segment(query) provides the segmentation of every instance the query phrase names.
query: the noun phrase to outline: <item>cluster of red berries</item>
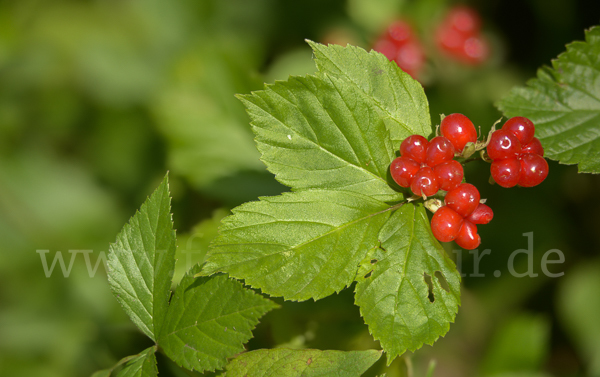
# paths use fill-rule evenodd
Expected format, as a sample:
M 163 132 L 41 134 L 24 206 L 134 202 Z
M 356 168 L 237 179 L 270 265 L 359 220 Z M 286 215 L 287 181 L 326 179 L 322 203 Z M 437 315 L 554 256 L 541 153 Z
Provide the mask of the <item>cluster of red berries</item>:
M 463 181 L 464 173 L 462 165 L 454 159 L 456 153 L 461 154 L 468 141 L 473 143 L 478 139 L 473 123 L 464 115 L 456 113 L 443 117 L 440 127 L 442 136 L 436 136 L 430 141 L 419 135 L 411 135 L 400 144 L 400 156 L 393 161 L 390 168 L 392 178 L 402 187 L 410 188 L 415 195 L 428 197 L 434 195 L 440 190 L 449 191 L 458 186 Z
M 449 242 L 453 240 L 461 247 L 467 249 L 475 249 L 480 245 L 481 239 L 477 232 L 476 224 L 487 224 L 493 219 L 493 213 L 490 207 L 480 202 L 480 194 L 476 187 L 468 183 L 462 183 L 452 190 L 448 191 L 444 199 L 444 205 L 437 209 L 432 218 L 431 223 L 432 232 L 437 239 L 442 242 Z
M 518 184 L 523 187 L 532 187 L 538 185 L 547 177 L 549 170 L 547 161 L 543 158 L 544 150 L 539 140 L 534 136 L 535 128 L 533 123 L 525 117 L 514 117 L 506 121 L 502 128 L 493 133 L 487 147 L 487 154 L 492 161 L 491 168 L 491 175 L 495 182 L 501 186 L 509 188 Z
M 548 165 L 543 156 L 543 149 L 539 140 L 534 137 L 535 127 L 529 119 L 522 117 L 510 118 L 500 130 L 493 130 L 488 140 L 478 142 L 475 127 L 469 118 L 461 114 L 456 113 L 443 117 L 440 126 L 440 134 L 429 141 L 421 135 L 411 135 L 402 142 L 400 148 L 400 156 L 393 160 L 390 166 L 390 173 L 395 182 L 402 187 L 409 188 L 415 196 L 426 198 L 437 194 L 444 197 L 444 202 L 428 207 L 435 211 L 431 222 L 433 235 L 441 242 L 455 241 L 460 246 L 466 249 L 473 249 L 479 246 L 481 240 L 478 234 L 476 225 L 488 223 L 494 217 L 490 207 L 484 204 L 476 187 L 467 183 L 463 183 L 464 173 L 463 166 L 453 157 L 467 157 L 480 150 L 484 160 L 492 160 L 491 169 L 492 178 L 503 187 L 521 186 L 532 187 L 542 182 L 548 174 Z M 487 146 L 487 156 L 483 156 L 483 150 Z
M 436 42 L 440 49 L 449 56 L 468 64 L 478 64 L 484 62 L 488 56 L 489 52 L 488 42 L 482 37 L 480 29 L 481 25 L 481 20 L 479 16 L 473 9 L 463 6 L 457 6 L 448 12 L 436 31 Z
M 374 45 L 373 49 L 383 54 L 391 61 L 395 61 L 398 65 L 402 69 L 413 77 L 417 77 L 425 62 L 425 54 L 424 49 L 409 23 L 403 20 L 397 20 L 392 23 Z
M 489 54 L 488 44 L 480 32 L 481 20 L 478 14 L 473 9 L 463 6 L 455 6 L 448 11 L 439 26 L 435 31 L 435 45 L 448 57 L 469 64 L 479 64 L 484 62 Z M 395 61 L 399 67 L 414 78 L 418 78 L 420 72 L 425 65 L 426 55 L 424 46 L 408 21 L 400 19 L 391 23 L 384 32 L 376 41 L 373 46 L 374 50 L 382 53 L 391 61 Z

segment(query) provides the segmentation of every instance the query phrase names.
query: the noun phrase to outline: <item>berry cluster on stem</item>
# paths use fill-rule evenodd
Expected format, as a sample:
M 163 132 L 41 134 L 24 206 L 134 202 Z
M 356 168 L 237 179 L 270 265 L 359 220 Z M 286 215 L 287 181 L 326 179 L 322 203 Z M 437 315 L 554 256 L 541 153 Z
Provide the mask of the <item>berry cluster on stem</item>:
M 477 232 L 476 224 L 487 224 L 493 219 L 493 213 L 490 207 L 480 202 L 480 194 L 476 187 L 468 183 L 463 183 L 458 186 L 446 194 L 444 201 L 445 205 L 439 208 L 434 214 L 431 221 L 432 232 L 438 241 L 447 242 L 454 241 L 461 247 L 467 249 L 475 249 L 480 245 L 481 239 Z
M 524 187 L 532 187 L 538 185 L 547 177 L 549 170 L 548 164 L 543 157 L 544 150 L 538 138 L 534 137 L 535 129 L 534 124 L 528 119 L 524 117 L 513 117 L 506 121 L 501 129 L 493 133 L 487 148 L 487 155 L 493 161 L 491 165 L 491 176 L 496 183 L 503 187 L 509 188 L 518 185 Z
M 424 199 L 434 196 L 443 198 L 443 203 L 438 199 L 427 200 L 426 205 L 434 214 L 431 221 L 433 235 L 441 242 L 455 241 L 458 245 L 466 249 L 474 249 L 480 245 L 481 239 L 477 232 L 477 225 L 489 223 L 493 217 L 493 210 L 484 203 L 477 188 L 471 184 L 464 182 L 464 159 L 480 150 L 482 159 L 491 163 L 491 178 L 502 187 L 532 187 L 541 183 L 548 174 L 548 164 L 543 157 L 544 151 L 540 141 L 535 136 L 535 125 L 526 117 L 515 117 L 508 119 L 500 130 L 495 130 L 495 125 L 486 140 L 478 141 L 476 129 L 471 120 L 463 114 L 455 113 L 442 118 L 439 129 L 441 134 L 429 140 L 420 135 L 411 135 L 400 144 L 400 156 L 394 159 L 390 166 L 390 173 L 393 179 L 399 186 L 410 189 L 413 194 Z M 463 164 L 454 158 L 463 159 Z

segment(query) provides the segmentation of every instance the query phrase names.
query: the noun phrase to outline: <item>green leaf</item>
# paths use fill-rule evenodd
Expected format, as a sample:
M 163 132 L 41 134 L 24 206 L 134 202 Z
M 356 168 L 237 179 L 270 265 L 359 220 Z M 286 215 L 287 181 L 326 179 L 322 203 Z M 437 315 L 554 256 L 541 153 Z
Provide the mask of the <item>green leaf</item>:
M 154 341 L 160 332 L 160 327 L 166 314 L 175 261 L 175 234 L 170 212 L 170 199 L 168 185 L 168 179 L 166 175 L 161 184 L 145 202 L 118 235 L 116 243 L 110 245 L 108 260 L 108 273 L 109 283 L 114 295 L 135 324 Z
M 446 256 L 442 247 L 432 235 L 428 217 L 423 207 L 406 203 L 391 216 L 380 232 L 381 247 L 372 255 L 373 261 L 371 273 L 357 278 L 355 301 L 360 307 L 361 313 L 375 339 L 380 340 L 381 346 L 388 355 L 388 363 L 407 350 L 413 351 L 421 347 L 424 343 L 431 344 L 440 336 L 444 335 L 453 321 L 460 305 L 460 275 L 452 261 Z
M 285 194 L 275 197 L 265 197 L 258 201 L 247 203 L 234 209 L 233 215 L 224 219 L 220 234 L 209 251 L 204 273 L 225 272 L 236 278 L 245 279 L 246 284 L 259 289 L 272 296 L 282 296 L 288 300 L 306 300 L 310 298 L 319 299 L 341 290 L 353 282 L 359 264 L 369 250 L 378 244 L 378 231 L 390 215 L 390 206 L 370 197 L 346 191 L 309 190 Z
M 117 375 L 117 377 L 153 377 L 158 375 L 158 369 L 157 371 L 155 352 L 155 348 L 154 346 L 147 349 L 142 352 L 137 356 L 127 362 L 123 368 Z
M 540 140 L 545 149 L 545 157 L 567 164 L 579 164 L 579 172 L 600 173 L 600 130 L 598 126 L 600 119 L 600 61 L 600 27 L 596 26 L 586 31 L 586 42 L 576 41 L 567 46 L 567 50 L 552 61 L 552 67 L 544 67 L 538 70 L 537 78 L 529 80 L 526 87 L 515 88 L 497 104 L 507 117 L 524 116 L 532 120 L 536 126 L 536 135 Z
M 152 346 L 143 351 L 137 355 L 128 356 L 123 358 L 111 368 L 95 372 L 91 377 L 109 377 L 115 369 L 118 369 L 121 365 L 125 364 L 117 374 L 117 377 L 148 377 L 157 376 L 158 374 L 155 355 L 156 347 Z
M 413 134 L 418 134 L 428 137 L 432 131 L 428 102 L 421 84 L 400 69 L 396 63 L 388 60 L 384 55 L 374 51 L 368 52 L 358 47 L 352 46 L 342 47 L 338 45 L 324 45 L 308 41 L 315 54 L 315 61 L 319 71 L 343 80 L 348 91 L 357 97 L 359 96 L 371 106 L 376 109 L 378 114 L 384 121 L 389 130 L 394 150 L 398 149 L 402 141 L 407 137 Z
M 374 350 L 345 352 L 341 351 L 325 351 L 310 349 L 303 350 L 283 349 L 262 349 L 245 353 L 232 360 L 227 366 L 226 377 L 242 377 L 246 376 L 263 377 L 289 377 L 300 376 L 304 377 L 323 376 L 330 376 L 347 377 L 360 376 L 381 357 L 381 351 Z
M 251 118 L 257 146 L 262 155 L 261 159 L 280 182 L 295 189 L 329 189 L 353 191 L 388 201 L 402 199 L 401 195 L 390 187 L 387 180 L 389 166 L 395 155 L 388 131 L 376 109 L 345 80 L 323 74 L 316 76 L 291 77 L 286 81 L 280 81 L 268 86 L 263 90 L 239 97 L 245 105 Z
M 164 326 L 158 341 L 167 356 L 179 365 L 191 370 L 203 371 L 219 369 L 225 366 L 228 358 L 244 350 L 243 346 L 252 336 L 251 332 L 258 322 L 259 318 L 267 312 L 277 307 L 275 303 L 243 287 L 242 284 L 221 274 L 210 277 L 193 278 L 200 270 L 201 266 L 195 266 L 184 277 L 176 289 L 167 313 Z

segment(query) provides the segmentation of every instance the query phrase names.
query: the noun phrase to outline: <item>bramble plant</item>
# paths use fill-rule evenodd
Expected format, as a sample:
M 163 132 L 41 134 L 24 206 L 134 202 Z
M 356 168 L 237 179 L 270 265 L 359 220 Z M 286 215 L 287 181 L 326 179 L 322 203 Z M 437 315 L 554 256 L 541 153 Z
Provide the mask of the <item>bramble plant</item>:
M 600 27 L 586 31 L 586 42 L 575 42 L 525 87 L 515 89 L 497 105 L 508 119 L 500 129 L 478 139 L 474 124 L 465 115 L 454 114 L 441 118 L 439 134 L 431 123 L 427 99 L 421 85 L 380 53 L 351 46 L 323 45 L 310 41 L 318 71 L 315 75 L 297 76 L 265 86 L 263 90 L 238 96 L 247 108 L 261 160 L 277 179 L 292 191 L 239 205 L 222 222 L 219 235 L 213 240 L 205 263 L 191 268 L 171 294 L 176 238 L 172 220 L 167 176 L 119 234 L 109 253 L 109 282 L 115 296 L 134 323 L 155 343 L 138 355 L 124 359 L 116 366 L 93 375 L 108 376 L 119 367 L 118 376 L 157 376 L 155 352 L 159 350 L 183 368 L 200 372 L 222 370 L 222 376 L 360 376 L 385 353 L 388 365 L 400 355 L 434 342 L 448 332 L 460 305 L 460 273 L 439 242 L 455 241 L 466 250 L 478 247 L 481 241 L 476 225 L 490 223 L 493 204 L 483 204 L 478 189 L 465 179 L 464 163 L 476 160 L 491 162 L 491 176 L 501 187 L 536 186 L 548 175 L 547 158 L 568 164 L 578 164 L 581 172 L 600 173 L 600 155 L 595 118 L 586 116 L 590 103 L 597 105 L 598 87 L 594 85 L 600 75 Z M 293 301 L 318 300 L 354 286 L 354 300 L 373 338 L 378 341 L 382 350 L 346 351 L 278 348 L 242 352 L 261 316 L 278 307 L 268 296 Z

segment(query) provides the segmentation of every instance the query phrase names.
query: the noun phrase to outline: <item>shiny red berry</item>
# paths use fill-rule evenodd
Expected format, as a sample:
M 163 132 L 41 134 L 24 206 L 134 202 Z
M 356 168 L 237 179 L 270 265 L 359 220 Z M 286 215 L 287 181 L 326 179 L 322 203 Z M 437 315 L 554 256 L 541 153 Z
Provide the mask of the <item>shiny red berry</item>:
M 426 163 L 431 167 L 433 167 L 444 162 L 452 160 L 454 156 L 454 148 L 451 142 L 446 138 L 442 136 L 437 136 L 432 139 L 429 143 L 426 153 Z
M 535 131 L 535 127 L 532 121 L 524 117 L 519 116 L 508 119 L 502 127 L 502 129 L 510 132 L 515 135 L 521 144 L 521 145 L 525 145 L 532 141 Z
M 444 201 L 447 206 L 463 217 L 469 216 L 478 206 L 480 199 L 480 193 L 474 185 L 467 183 L 462 183 L 447 193 Z
M 529 143 L 522 146 L 522 150 L 521 153 L 524 154 L 536 154 L 542 156 L 544 155 L 544 150 L 538 138 L 534 137 L 533 138 Z
M 481 239 L 477 231 L 476 225 L 467 220 L 464 220 L 456 236 L 455 241 L 459 246 L 465 249 L 470 250 L 477 248 L 481 243 Z
M 521 152 L 521 145 L 518 139 L 515 135 L 508 131 L 500 129 L 492 133 L 491 139 L 487 147 L 487 153 L 491 160 L 495 160 L 513 158 L 517 157 Z
M 451 190 L 458 186 L 461 183 L 464 176 L 464 171 L 462 165 L 455 160 L 451 160 L 440 164 L 436 165 L 433 169 L 436 176 L 441 189 L 447 191 Z
M 455 239 L 455 238 L 458 233 L 463 222 L 463 218 L 453 210 L 445 206 L 441 206 L 434 214 L 431 221 L 431 227 L 434 237 L 441 242 L 449 242 Z
M 415 175 L 411 183 L 410 187 L 413 194 L 420 196 L 431 196 L 436 194 L 439 189 L 439 185 L 436 177 L 431 167 L 425 166 L 420 169 Z
M 521 159 L 520 162 L 521 169 L 518 184 L 523 187 L 532 187 L 541 183 L 547 176 L 549 172 L 549 167 L 547 161 L 539 155 L 535 154 L 524 154 Z
M 390 168 L 390 172 L 392 177 L 396 183 L 402 187 L 409 187 L 415 175 L 420 169 L 420 164 L 409 158 L 405 157 L 398 157 L 391 162 Z
M 503 187 L 508 188 L 512 187 L 518 184 L 519 182 L 521 171 L 521 165 L 520 161 L 516 158 L 508 158 L 510 159 L 498 160 L 494 160 L 491 165 L 490 169 L 492 177 L 497 184 Z
M 429 143 L 426 138 L 420 135 L 415 135 L 410 136 L 404 140 L 401 144 L 400 149 L 401 156 L 409 158 L 419 163 L 424 163 L 426 159 L 426 153 Z
M 465 219 L 469 221 L 474 224 L 486 224 L 490 222 L 493 218 L 493 212 L 491 208 L 485 204 L 479 203 L 475 210 L 467 217 Z
M 440 127 L 441 134 L 449 140 L 458 152 L 462 152 L 467 142 L 476 142 L 477 138 L 477 133 L 474 125 L 470 119 L 464 115 L 459 113 L 455 113 L 444 117 L 441 122 Z

